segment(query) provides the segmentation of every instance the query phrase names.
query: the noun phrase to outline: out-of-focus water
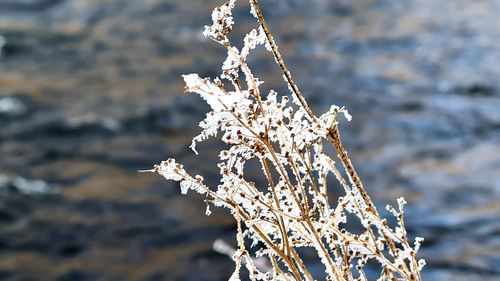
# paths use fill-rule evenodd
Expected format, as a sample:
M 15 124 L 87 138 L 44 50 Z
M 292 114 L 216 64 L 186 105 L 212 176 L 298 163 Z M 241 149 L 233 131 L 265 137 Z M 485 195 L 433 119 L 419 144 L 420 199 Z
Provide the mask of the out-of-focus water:
M 211 10 L 219 1 L 129 0 L 0 0 L 0 280 L 225 280 L 232 271 L 232 261 L 211 251 L 211 244 L 217 237 L 232 241 L 234 225 L 229 215 L 222 211 L 205 218 L 202 198 L 179 195 L 178 187 L 155 175 L 136 173 L 172 155 L 215 184 L 218 176 L 214 164 L 218 145 L 212 142 L 200 147 L 201 156 L 195 158 L 188 146 L 207 107 L 196 97 L 183 94 L 181 74 L 196 72 L 203 76 L 218 75 L 224 51 L 200 36 L 202 25 L 209 23 Z M 288 63 L 304 93 L 317 112 L 325 111 L 332 103 L 347 107 L 355 119 L 342 125 L 346 145 L 369 191 L 381 207 L 404 195 L 409 203 L 406 222 L 411 234 L 427 237 L 420 254 L 428 263 L 424 277 L 428 280 L 499 280 L 500 271 L 500 2 L 495 0 L 385 0 L 325 1 L 272 0 L 264 3 L 263 8 Z M 269 54 L 257 50 L 251 64 L 259 76 L 266 79 L 265 87 L 286 91 L 277 68 Z M 246 5 L 236 8 L 235 39 L 248 30 L 253 22 Z

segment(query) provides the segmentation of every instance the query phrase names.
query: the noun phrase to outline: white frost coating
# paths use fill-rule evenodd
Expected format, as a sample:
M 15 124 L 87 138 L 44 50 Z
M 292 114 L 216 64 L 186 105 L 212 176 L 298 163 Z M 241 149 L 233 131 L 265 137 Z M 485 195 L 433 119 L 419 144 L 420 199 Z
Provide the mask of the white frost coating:
M 336 122 L 336 118 L 338 114 L 339 113 L 343 113 L 343 114 L 347 121 L 351 121 L 352 117 L 344 107 L 339 107 L 335 105 L 332 105 L 328 111 L 322 115 L 321 115 L 319 119 L 322 124 L 323 128 L 328 129 Z
M 230 92 L 227 94 L 219 87 L 206 78 L 200 78 L 198 74 L 188 74 L 183 76 L 188 91 L 196 93 L 200 95 L 211 107 L 215 111 L 220 111 L 229 109 L 232 106 L 242 101 L 245 97 L 245 93 L 236 91 Z
M 241 65 L 241 58 L 238 49 L 235 47 L 233 47 L 227 50 L 227 57 L 223 64 L 222 69 L 224 71 L 222 76 L 220 77 L 229 80 L 240 77 L 239 76 L 239 69 Z
M 343 107 L 341 107 L 340 111 L 344 114 L 344 118 L 345 117 L 347 121 L 351 121 L 352 119 L 352 115 L 349 114 L 348 110 Z
M 350 244 L 349 247 L 349 249 L 353 251 L 358 253 L 367 255 L 372 254 L 370 250 L 363 246 L 358 244 Z
M 404 208 L 404 204 L 405 206 L 407 202 L 404 197 L 400 197 L 397 199 L 399 210 L 402 214 Z
M 242 280 L 240 278 L 239 271 L 240 267 L 238 267 L 238 269 L 233 272 L 233 273 L 228 280 L 229 281 L 238 281 Z
M 192 190 L 200 194 L 205 194 L 206 192 L 206 191 L 201 184 L 197 183 L 190 179 L 186 180 L 182 180 L 180 183 L 181 193 L 184 195 L 186 195 L 189 190 Z
M 420 249 L 422 242 L 423 244 L 424 239 L 423 237 L 415 237 L 414 248 L 415 251 L 417 251 Z
M 244 37 L 244 46 L 242 49 L 241 56 L 245 59 L 246 59 L 250 52 L 252 50 L 256 48 L 256 46 L 264 44 L 267 42 L 265 34 L 262 28 L 259 28 L 259 30 L 254 29 Z
M 206 216 L 210 216 L 212 213 L 211 209 L 210 211 L 210 207 L 207 203 L 205 214 Z
M 426 261 L 424 259 L 420 259 L 418 262 L 418 270 L 422 270 L 425 265 L 426 265 Z
M 199 76 L 198 74 L 194 73 L 190 74 L 182 75 L 183 78 L 188 89 L 193 89 L 199 87 L 203 84 L 205 83 Z
M 266 40 L 265 47 L 267 51 L 272 52 L 272 47 L 268 40 Z
M 181 164 L 176 163 L 175 159 L 169 159 L 165 161 L 163 161 L 160 165 L 156 165 L 154 169 L 156 171 L 161 175 L 164 176 L 167 180 L 171 180 L 180 182 L 180 186 L 181 192 L 184 196 L 190 189 L 200 194 L 206 194 L 207 190 L 203 185 L 203 177 L 197 175 L 193 178 L 188 175 Z
M 155 168 L 158 172 L 159 174 L 163 176 L 168 180 L 178 181 L 182 180 L 182 176 L 179 174 L 185 172 L 181 165 L 177 164 L 174 159 L 171 158 L 164 161 L 159 165 L 155 166 Z
M 233 47 L 227 51 L 227 57 L 223 64 L 222 69 L 225 70 L 237 68 L 241 65 L 240 62 L 240 58 L 238 49 L 235 47 Z
M 213 24 L 210 26 L 205 26 L 203 34 L 205 37 L 209 37 L 214 39 L 218 41 L 222 39 L 220 37 L 225 35 L 227 31 L 229 31 L 234 23 L 232 15 L 232 10 L 234 6 L 236 0 L 230 0 L 224 4 L 214 9 L 212 13 L 212 18 Z
M 251 4 L 250 7 L 250 11 L 251 15 L 257 19 L 258 17 L 257 13 L 253 4 Z
M 180 182 L 180 184 L 181 194 L 186 195 L 189 189 L 191 189 L 192 185 L 192 183 L 186 180 L 184 180 Z
M 211 106 L 213 110 L 220 110 L 224 109 L 224 105 L 220 99 L 220 97 L 224 94 L 221 89 L 214 85 L 210 80 L 205 78 L 203 79 L 198 76 L 198 74 L 189 74 L 187 75 L 183 75 L 186 85 L 188 91 L 192 92 L 197 93 Z

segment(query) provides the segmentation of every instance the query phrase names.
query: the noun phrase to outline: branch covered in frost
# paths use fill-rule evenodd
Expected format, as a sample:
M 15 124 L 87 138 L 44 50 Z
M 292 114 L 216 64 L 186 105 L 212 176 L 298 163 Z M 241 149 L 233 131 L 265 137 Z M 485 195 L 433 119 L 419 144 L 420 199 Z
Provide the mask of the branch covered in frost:
M 187 91 L 197 94 L 212 108 L 200 123 L 201 133 L 193 138 L 191 147 L 196 154 L 196 144 L 209 138 L 219 136 L 228 148 L 219 153 L 220 184 L 216 187 L 205 186 L 202 176 L 190 176 L 183 166 L 171 158 L 152 169 L 168 179 L 179 182 L 182 195 L 194 191 L 207 197 L 207 215 L 211 215 L 209 205 L 228 208 L 237 222 L 237 247 L 231 255 L 237 266 L 230 280 L 239 280 L 243 264 L 251 280 L 314 280 L 310 270 L 306 265 L 301 248 L 309 248 L 315 251 L 324 268 L 327 280 L 367 280 L 363 267 L 371 260 L 380 265 L 380 280 L 421 280 L 420 272 L 426 262 L 415 258 L 423 239 L 418 237 L 411 245 L 404 224 L 404 199 L 398 199 L 398 208 L 387 207 L 398 223 L 394 229 L 380 216 L 355 170 L 342 144 L 338 127 L 338 115 L 342 113 L 348 121 L 351 117 L 345 108 L 332 105 L 330 109 L 319 117 L 315 115 L 305 100 L 287 68 L 256 0 L 249 0 L 251 12 L 257 20 L 258 26 L 246 35 L 241 50 L 234 46 L 228 36 L 234 23 L 232 11 L 237 1 L 231 0 L 213 10 L 212 25 L 206 27 L 202 34 L 226 47 L 227 56 L 222 65 L 222 73 L 216 78 L 203 78 L 195 73 L 183 75 Z M 247 62 L 252 50 L 263 44 L 272 54 L 282 71 L 292 97 L 280 96 L 274 91 L 262 93 L 260 87 L 262 83 L 254 75 Z M 263 175 L 268 184 L 259 186 L 245 177 L 245 165 L 249 161 L 260 163 Z M 356 233 L 348 231 L 345 226 L 357 219 L 363 227 L 363 231 Z M 338 153 L 334 157 L 327 154 L 323 148 L 325 144 L 331 145 Z M 330 190 L 336 186 L 341 187 L 340 197 L 332 199 Z M 259 266 L 255 261 L 267 257 L 269 267 Z M 331 181 L 330 174 L 337 182 L 337 186 Z M 245 84 L 241 83 L 240 76 L 244 77 Z

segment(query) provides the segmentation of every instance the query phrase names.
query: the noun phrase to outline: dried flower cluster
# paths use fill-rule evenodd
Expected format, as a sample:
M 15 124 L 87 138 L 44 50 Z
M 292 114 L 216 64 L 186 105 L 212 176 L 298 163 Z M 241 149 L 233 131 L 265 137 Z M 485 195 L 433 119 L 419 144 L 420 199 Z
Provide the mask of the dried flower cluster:
M 220 77 L 213 79 L 200 77 L 196 74 L 184 75 L 187 91 L 197 93 L 209 104 L 212 109 L 200 123 L 202 132 L 194 138 L 191 147 L 196 153 L 196 143 L 220 134 L 229 148 L 220 152 L 218 166 L 221 176 L 220 184 L 215 188 L 208 187 L 201 176 L 192 176 L 173 159 L 166 160 L 152 170 L 170 180 L 179 181 L 182 195 L 192 190 L 207 197 L 207 215 L 210 214 L 209 204 L 230 209 L 237 222 L 237 239 L 238 247 L 233 256 L 237 268 L 229 280 L 238 280 L 242 264 L 247 268 L 251 280 L 314 280 L 314 275 L 305 262 L 300 247 L 305 247 L 313 249 L 324 267 L 327 280 L 367 280 L 365 264 L 377 264 L 380 271 L 378 280 L 421 280 L 420 272 L 426 262 L 415 257 L 423 238 L 416 238 L 414 244 L 410 243 L 405 229 L 403 207 L 406 201 L 402 198 L 398 199 L 398 208 L 388 207 L 398 225 L 392 228 L 385 219 L 381 218 L 363 186 L 340 140 L 337 118 L 341 112 L 349 121 L 350 116 L 344 108 L 332 106 L 329 111 L 318 117 L 313 114 L 293 80 L 270 33 L 256 0 L 250 0 L 251 13 L 256 17 L 259 26 L 244 37 L 244 45 L 240 50 L 232 45 L 228 37 L 234 23 L 232 13 L 236 0 L 231 0 L 213 10 L 212 16 L 213 24 L 205 27 L 204 35 L 225 47 L 227 52 Z M 291 92 L 291 100 L 286 96 L 280 98 L 274 90 L 266 94 L 260 92 L 261 82 L 253 74 L 246 61 L 250 51 L 260 45 L 264 45 L 273 55 Z M 245 163 L 251 160 L 259 162 L 269 185 L 260 187 L 245 178 Z M 334 176 L 343 190 L 341 198 L 329 198 L 328 181 L 330 173 Z M 357 219 L 363 230 L 355 232 L 347 230 L 349 219 Z M 270 270 L 264 270 L 253 261 L 266 257 L 271 265 Z M 332 157 L 324 153 L 323 145 L 332 145 L 336 152 L 337 164 Z

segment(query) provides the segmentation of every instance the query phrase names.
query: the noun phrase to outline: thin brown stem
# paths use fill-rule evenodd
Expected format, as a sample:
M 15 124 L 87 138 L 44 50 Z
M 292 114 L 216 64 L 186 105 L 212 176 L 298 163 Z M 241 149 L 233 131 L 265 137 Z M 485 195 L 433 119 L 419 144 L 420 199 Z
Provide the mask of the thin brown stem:
M 284 60 L 272 35 L 265 19 L 263 15 L 257 0 L 249 0 L 254 10 L 261 27 L 265 34 L 268 42 L 272 49 L 272 53 L 278 64 L 287 82 L 290 86 L 293 93 L 299 101 L 303 108 L 307 113 L 311 119 L 316 122 L 317 118 L 308 105 L 307 102 L 300 91 L 285 63 Z

